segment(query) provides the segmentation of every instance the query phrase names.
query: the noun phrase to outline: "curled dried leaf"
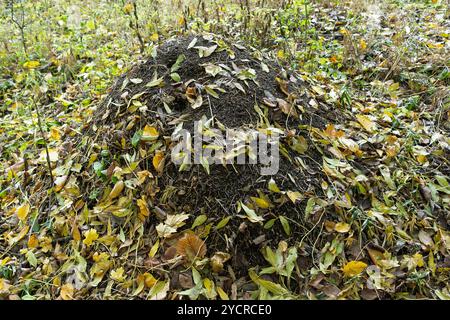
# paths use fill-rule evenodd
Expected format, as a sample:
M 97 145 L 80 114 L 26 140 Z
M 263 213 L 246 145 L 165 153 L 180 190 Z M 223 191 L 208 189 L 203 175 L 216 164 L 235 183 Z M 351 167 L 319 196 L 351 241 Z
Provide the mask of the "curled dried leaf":
M 186 233 L 183 238 L 179 239 L 176 246 L 178 254 L 184 257 L 189 261 L 193 261 L 197 258 L 203 258 L 206 254 L 206 245 L 197 235 L 190 233 Z

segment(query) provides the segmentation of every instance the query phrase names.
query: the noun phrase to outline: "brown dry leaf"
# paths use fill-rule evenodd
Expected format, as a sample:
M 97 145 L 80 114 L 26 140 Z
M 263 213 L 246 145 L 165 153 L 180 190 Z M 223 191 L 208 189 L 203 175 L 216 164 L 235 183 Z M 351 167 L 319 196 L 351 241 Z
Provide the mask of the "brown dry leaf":
M 379 261 L 384 259 L 384 254 L 380 251 L 375 249 L 369 248 L 367 248 L 368 253 L 370 258 L 375 265 L 379 265 Z
M 276 77 L 276 80 L 278 84 L 281 91 L 287 95 L 289 95 L 288 88 L 288 83 L 287 81 L 282 79 L 278 77 Z
M 418 236 L 419 239 L 425 246 L 429 246 L 430 247 L 434 245 L 434 243 L 430 235 L 425 231 L 424 230 L 420 230 Z
M 336 223 L 332 221 L 328 220 L 325 220 L 324 225 L 327 231 L 327 232 L 331 232 L 335 230 L 335 227 Z
M 279 99 L 278 97 L 277 102 L 278 106 L 283 113 L 287 115 L 294 116 L 292 117 L 298 118 L 298 114 L 294 106 L 291 104 L 282 99 Z
M 189 261 L 193 261 L 197 258 L 203 258 L 206 254 L 207 249 L 205 243 L 197 235 L 190 233 L 186 233 L 183 238 L 179 239 L 176 246 L 178 254 L 184 257 Z
M 74 222 L 72 225 L 72 238 L 76 241 L 80 241 L 81 239 L 81 235 L 79 230 L 75 221 Z
M 175 246 L 171 246 L 165 250 L 164 255 L 163 254 L 162 259 L 166 261 L 171 260 L 176 257 L 177 252 L 177 248 Z
M 187 87 L 186 90 L 185 94 L 188 100 L 192 103 L 194 103 L 197 96 L 196 88 L 194 87 Z
M 193 287 L 194 285 L 192 278 L 192 276 L 188 273 L 180 273 L 178 279 L 180 284 L 182 288 L 187 289 L 189 289 Z

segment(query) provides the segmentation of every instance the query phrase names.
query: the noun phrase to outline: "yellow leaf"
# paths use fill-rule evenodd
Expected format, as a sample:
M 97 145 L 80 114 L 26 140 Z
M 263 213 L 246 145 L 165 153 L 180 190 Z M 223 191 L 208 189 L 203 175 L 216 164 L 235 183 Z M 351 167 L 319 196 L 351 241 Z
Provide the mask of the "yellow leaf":
M 38 246 L 39 242 L 35 234 L 32 234 L 29 239 L 27 244 L 29 248 L 36 248 Z
M 144 272 L 144 282 L 146 287 L 149 288 L 153 287 L 158 280 L 152 275 L 151 274 L 146 272 L 145 274 Z
M 361 39 L 360 42 L 360 47 L 363 51 L 364 50 L 367 48 L 367 44 L 365 40 L 363 39 Z
M 147 201 L 146 201 L 144 196 L 142 196 L 142 198 L 137 200 L 137 204 L 139 208 L 139 217 L 141 221 L 145 220 L 146 217 L 148 217 L 150 213 L 147 205 Z
M 229 297 L 221 287 L 217 287 L 217 292 L 222 300 L 229 300 Z
M 164 157 L 164 153 L 161 151 L 157 151 L 154 157 L 152 162 L 155 169 L 158 173 L 158 174 L 162 174 L 164 167 L 164 162 L 165 164 Z
M 125 281 L 124 272 L 124 268 L 122 267 L 120 267 L 114 270 L 111 270 L 110 274 L 111 278 L 112 279 L 118 282 L 122 282 Z
M 270 207 L 270 203 L 266 200 L 262 198 L 255 197 L 251 197 L 251 198 L 255 203 L 257 206 L 263 209 L 266 209 Z
M 57 149 L 48 149 L 49 153 L 49 158 L 51 162 L 55 162 L 59 160 L 59 154 Z M 45 149 L 40 152 L 39 162 L 45 163 L 47 160 L 47 154 Z
M 38 61 L 32 60 L 34 61 L 28 61 L 23 64 L 23 67 L 28 69 L 32 69 L 37 68 L 40 64 L 40 62 Z
M 71 284 L 67 283 L 61 287 L 60 295 L 63 300 L 73 300 L 74 288 Z
M 133 4 L 130 2 L 129 2 L 123 7 L 123 11 L 127 14 L 131 13 L 133 9 Z
M 81 240 L 81 237 L 80 232 L 77 226 L 75 220 L 72 226 L 72 236 L 75 241 L 77 241 Z
M 355 276 L 361 273 L 367 266 L 367 264 L 363 262 L 359 261 L 350 261 L 343 267 L 343 271 L 346 276 L 351 277 Z
M 358 121 L 362 126 L 364 129 L 370 133 L 372 133 L 376 127 L 376 124 L 370 120 L 367 116 L 363 115 L 356 115 L 356 117 Z
M 417 161 L 421 164 L 423 164 L 427 162 L 427 157 L 425 155 L 421 155 L 421 154 L 417 156 L 416 157 Z
M 150 40 L 153 42 L 159 41 L 158 40 L 159 38 L 158 33 L 154 33 L 150 36 Z
M 52 127 L 50 131 L 50 139 L 55 141 L 59 141 L 61 138 L 60 132 L 59 131 L 56 127 Z
M 338 31 L 343 35 L 348 36 L 349 35 L 349 31 L 347 29 L 343 28 L 342 28 Z
M 350 229 L 350 225 L 346 223 L 340 222 L 338 223 L 336 223 L 335 227 L 334 225 L 334 230 L 340 233 L 347 233 Z
M 91 229 L 84 233 L 85 238 L 83 241 L 84 244 L 88 246 L 92 245 L 93 242 L 98 239 L 99 236 L 96 230 L 96 229 L 91 228 Z
M 150 258 L 153 258 L 157 252 L 159 248 L 159 239 L 158 239 L 155 244 L 154 244 L 150 250 L 149 255 Z
M 423 257 L 420 253 L 417 253 L 413 255 L 413 257 L 418 267 L 422 267 L 424 266 L 424 262 Z
M 63 175 L 63 176 L 56 178 L 54 182 L 55 184 L 55 192 L 58 192 L 62 190 L 62 189 L 65 185 L 68 178 L 68 175 Z
M 52 284 L 57 287 L 61 286 L 61 278 L 58 276 L 57 276 L 53 279 Z
M 143 133 L 141 139 L 143 141 L 152 141 L 158 138 L 159 134 L 159 133 L 156 127 L 146 125 L 143 130 Z
M 10 246 L 11 245 L 12 245 L 20 241 L 20 240 L 24 238 L 28 231 L 30 227 L 31 226 L 25 225 L 19 233 L 14 237 L 8 241 Z
M 27 217 L 30 210 L 30 206 L 27 202 L 16 209 L 16 213 L 19 219 L 22 221 L 26 220 Z
M 277 57 L 282 60 L 285 59 L 285 53 L 284 51 L 280 49 L 280 50 L 277 51 Z
M 119 196 L 122 191 L 123 191 L 124 187 L 124 182 L 121 180 L 117 182 L 114 187 L 111 191 L 108 198 L 113 199 Z
M 289 198 L 294 204 L 298 201 L 302 199 L 302 197 L 301 193 L 297 191 L 295 192 L 291 191 L 287 191 L 287 194 Z

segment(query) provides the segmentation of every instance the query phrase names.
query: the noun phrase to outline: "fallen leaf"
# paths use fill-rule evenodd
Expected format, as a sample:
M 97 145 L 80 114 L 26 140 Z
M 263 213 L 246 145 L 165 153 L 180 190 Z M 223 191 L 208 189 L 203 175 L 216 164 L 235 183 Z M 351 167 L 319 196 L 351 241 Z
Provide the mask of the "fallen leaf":
M 119 196 L 123 190 L 124 188 L 124 182 L 121 180 L 119 180 L 115 185 L 111 191 L 108 197 L 111 199 L 113 199 Z
M 262 198 L 255 197 L 251 197 L 251 198 L 259 208 L 266 209 L 270 207 L 270 203 L 266 200 Z
M 40 64 L 40 62 L 38 61 L 32 60 L 34 61 L 28 61 L 23 64 L 23 67 L 27 69 L 33 69 L 37 68 Z
M 359 261 L 350 261 L 343 267 L 343 271 L 346 276 L 351 277 L 355 276 L 361 273 L 367 266 L 367 264 L 363 262 Z
M 213 272 L 218 273 L 222 271 L 223 269 L 224 263 L 230 259 L 231 257 L 231 255 L 227 253 L 223 252 L 216 252 L 210 260 L 210 264 L 213 271 Z
M 83 241 L 83 243 L 87 246 L 91 246 L 95 240 L 96 240 L 100 237 L 99 236 L 96 229 L 91 228 L 91 229 L 86 232 L 85 232 L 84 236 L 85 238 Z
M 366 131 L 370 132 L 368 133 L 373 133 L 377 125 L 366 116 L 364 115 L 356 115 L 356 117 L 358 121 Z
M 158 174 L 162 174 L 164 167 L 165 162 L 164 159 L 165 159 L 164 154 L 162 151 L 157 151 L 154 157 L 153 158 L 152 163 L 155 169 L 158 173 Z
M 334 225 L 334 230 L 340 233 L 347 233 L 350 229 L 350 225 L 346 223 L 342 222 L 338 222 L 340 223 L 336 223 L 335 227 Z
M 192 233 L 186 233 L 183 238 L 179 239 L 176 246 L 178 254 L 186 258 L 190 262 L 194 261 L 197 257 L 202 259 L 206 253 L 206 246 L 204 242 L 196 235 Z
M 141 138 L 141 140 L 147 142 L 156 140 L 159 136 L 159 132 L 158 132 L 157 128 L 156 128 L 152 126 L 146 125 L 143 130 Z
M 60 291 L 60 295 L 63 300 L 73 300 L 74 288 L 72 284 L 67 283 L 62 286 Z
M 16 210 L 17 217 L 22 221 L 24 221 L 27 217 L 30 210 L 30 205 L 27 203 L 22 204 L 24 205 L 19 206 Z

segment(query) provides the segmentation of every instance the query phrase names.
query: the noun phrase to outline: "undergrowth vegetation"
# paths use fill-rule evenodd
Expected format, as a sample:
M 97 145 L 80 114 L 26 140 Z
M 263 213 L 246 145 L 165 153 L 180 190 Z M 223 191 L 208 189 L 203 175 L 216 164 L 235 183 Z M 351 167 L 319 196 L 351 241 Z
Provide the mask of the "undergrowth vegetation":
M 287 0 L 49 1 L 4 0 L 0 6 L 0 299 L 177 299 L 181 298 L 200 299 L 450 299 L 449 102 L 450 63 L 449 54 L 450 15 L 447 1 L 386 0 L 382 1 Z M 270 179 L 266 192 L 256 191 L 248 204 L 237 200 L 234 208 L 224 207 L 219 216 L 202 207 L 168 214 L 151 202 L 153 197 L 165 203 L 178 191 L 175 187 L 158 190 L 151 184 L 167 168 L 157 150 L 161 145 L 153 144 L 152 156 L 139 148 L 143 136 L 160 136 L 157 127 L 143 123 L 141 132 L 124 125 L 119 141 L 124 150 L 98 142 L 103 124 L 95 120 L 111 86 L 135 65 L 155 56 L 166 40 L 181 36 L 212 39 L 217 33 L 219 49 L 248 48 L 253 57 L 272 59 L 280 69 L 277 80 L 283 90 L 283 77 L 301 87 L 296 113 L 322 115 L 320 122 L 303 123 L 296 128 L 305 136 L 294 151 L 316 150 L 321 159 L 300 160 L 304 176 L 318 174 L 316 192 L 282 188 Z M 245 239 L 248 252 L 232 248 L 238 239 Z M 286 203 L 302 216 L 290 216 Z M 173 82 L 181 81 L 179 73 L 171 72 Z M 150 166 L 141 169 L 144 159 L 153 159 Z M 107 216 L 103 203 L 115 208 Z M 143 184 L 149 195 L 138 192 Z M 137 100 L 134 111 L 143 106 Z M 133 78 L 135 86 L 143 79 Z

